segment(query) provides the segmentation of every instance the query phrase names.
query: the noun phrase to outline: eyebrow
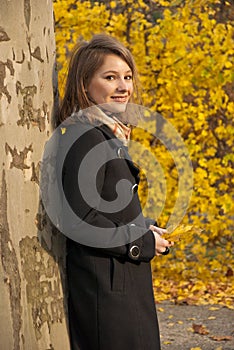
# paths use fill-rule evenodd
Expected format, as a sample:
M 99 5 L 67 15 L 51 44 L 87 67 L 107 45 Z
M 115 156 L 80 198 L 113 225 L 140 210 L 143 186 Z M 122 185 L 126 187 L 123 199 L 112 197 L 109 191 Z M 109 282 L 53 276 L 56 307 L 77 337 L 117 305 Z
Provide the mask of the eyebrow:
M 116 73 L 114 74 L 118 73 L 117 74 L 120 72 L 112 70 L 108 70 L 108 71 L 103 72 L 103 74 L 112 73 Z M 126 73 L 132 73 L 131 69 L 130 69 L 126 71 L 124 72 Z

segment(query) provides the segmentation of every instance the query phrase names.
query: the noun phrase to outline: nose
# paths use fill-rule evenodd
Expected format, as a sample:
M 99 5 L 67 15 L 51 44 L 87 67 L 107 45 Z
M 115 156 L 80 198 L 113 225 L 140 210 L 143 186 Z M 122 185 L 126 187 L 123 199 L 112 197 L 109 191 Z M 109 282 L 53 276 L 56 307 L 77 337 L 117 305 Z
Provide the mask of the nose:
M 117 90 L 120 91 L 127 91 L 128 89 L 127 85 L 127 81 L 125 79 L 121 78 L 118 80 Z

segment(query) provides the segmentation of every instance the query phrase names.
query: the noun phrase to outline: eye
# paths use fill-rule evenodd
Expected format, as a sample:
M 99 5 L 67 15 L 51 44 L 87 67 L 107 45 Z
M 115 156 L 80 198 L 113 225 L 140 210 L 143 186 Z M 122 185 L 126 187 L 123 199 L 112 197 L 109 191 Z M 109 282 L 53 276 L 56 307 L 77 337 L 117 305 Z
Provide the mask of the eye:
M 115 78 L 115 76 L 113 75 L 109 75 L 105 77 L 105 79 L 110 80 L 114 80 Z
M 132 80 L 132 75 L 127 75 L 126 77 L 125 75 L 125 80 Z

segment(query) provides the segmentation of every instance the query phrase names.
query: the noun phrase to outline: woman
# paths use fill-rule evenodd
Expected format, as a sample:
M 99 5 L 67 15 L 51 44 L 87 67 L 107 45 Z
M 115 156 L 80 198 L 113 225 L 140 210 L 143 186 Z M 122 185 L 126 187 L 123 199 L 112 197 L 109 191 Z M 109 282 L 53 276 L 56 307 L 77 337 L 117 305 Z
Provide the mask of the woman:
M 127 145 L 130 135 L 130 128 L 118 118 L 133 98 L 133 91 L 137 92 L 137 73 L 133 58 L 128 49 L 115 39 L 109 36 L 100 34 L 95 36 L 89 43 L 86 42 L 75 48 L 71 57 L 64 97 L 60 109 L 61 123 L 72 114 L 73 121 L 65 123 L 68 131 L 63 135 L 69 140 L 70 128 L 75 127 L 79 136 L 72 144 L 64 162 L 63 171 L 63 189 L 68 202 L 74 213 L 79 217 L 80 223 L 76 228 L 78 236 L 67 241 L 67 271 L 69 296 L 68 307 L 71 345 L 71 350 L 130 350 L 160 350 L 160 343 L 157 319 L 153 294 L 150 261 L 155 255 L 167 254 L 172 243 L 160 237 L 164 230 L 155 226 L 155 221 L 143 217 L 137 193 L 138 177 L 139 170 L 132 162 L 127 150 Z M 93 174 L 95 174 L 96 194 L 93 185 Z M 124 179 L 123 187 L 117 186 Z M 77 186 L 77 174 L 81 172 Z M 116 206 L 112 207 L 113 202 Z

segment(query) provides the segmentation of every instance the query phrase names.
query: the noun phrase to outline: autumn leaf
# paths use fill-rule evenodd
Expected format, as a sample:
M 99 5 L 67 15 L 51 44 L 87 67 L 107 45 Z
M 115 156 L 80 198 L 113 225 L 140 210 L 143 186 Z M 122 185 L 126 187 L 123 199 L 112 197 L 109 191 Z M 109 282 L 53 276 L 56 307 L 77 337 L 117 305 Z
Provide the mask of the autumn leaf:
M 209 334 L 209 332 L 206 328 L 205 326 L 198 324 L 193 324 L 192 327 L 194 331 L 194 333 L 197 333 L 203 335 Z
M 170 227 L 166 230 L 170 231 L 166 233 L 162 236 L 166 239 L 170 241 L 177 242 L 181 240 L 186 240 L 186 237 L 188 240 L 188 235 L 190 235 L 192 236 L 194 231 L 199 232 L 200 232 L 198 229 L 191 225 L 182 225 L 175 228 L 175 229 L 172 227 Z
M 234 275 L 233 270 L 231 267 L 228 267 L 227 271 L 225 275 L 227 277 L 232 277 Z
M 234 338 L 231 336 L 221 336 L 213 335 L 208 338 L 211 338 L 212 340 L 219 341 L 230 341 Z
M 164 312 L 164 308 L 160 307 L 157 309 L 157 310 L 161 312 Z

